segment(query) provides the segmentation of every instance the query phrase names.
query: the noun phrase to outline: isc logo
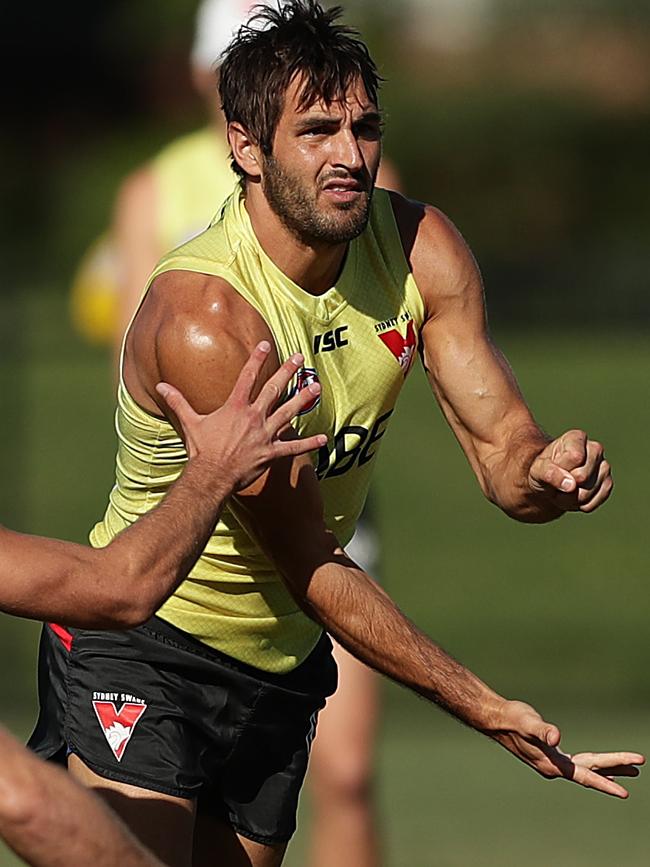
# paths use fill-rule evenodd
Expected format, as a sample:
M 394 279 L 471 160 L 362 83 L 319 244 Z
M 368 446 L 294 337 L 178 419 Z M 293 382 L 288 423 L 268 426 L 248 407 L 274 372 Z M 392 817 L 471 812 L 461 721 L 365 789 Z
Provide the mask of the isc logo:
M 348 345 L 348 340 L 343 336 L 344 332 L 348 330 L 348 325 L 342 326 L 322 334 L 315 335 L 313 350 L 316 355 L 320 352 L 329 352 L 341 347 Z

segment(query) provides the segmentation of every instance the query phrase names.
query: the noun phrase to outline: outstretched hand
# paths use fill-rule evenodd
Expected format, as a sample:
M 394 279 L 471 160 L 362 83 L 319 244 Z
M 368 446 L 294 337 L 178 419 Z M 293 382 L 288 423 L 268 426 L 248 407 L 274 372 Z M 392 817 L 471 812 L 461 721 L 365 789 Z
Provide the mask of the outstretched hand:
M 320 394 L 320 386 L 317 382 L 299 391 L 295 396 L 278 406 L 278 400 L 305 360 L 301 354 L 292 355 L 265 383 L 253 401 L 252 397 L 262 368 L 268 357 L 271 347 L 268 341 L 262 341 L 256 347 L 243 367 L 228 399 L 218 410 L 206 415 L 197 414 L 178 389 L 167 383 L 161 382 L 155 387 L 179 423 L 190 458 L 200 456 L 207 459 L 223 477 L 230 480 L 235 491 L 245 488 L 258 478 L 273 460 L 283 457 L 301 455 L 318 448 L 327 442 L 327 437 L 322 434 L 303 439 L 295 438 L 279 439 L 280 435 L 288 426 L 292 419 Z
M 613 488 L 610 465 L 604 457 L 603 447 L 600 443 L 590 440 L 585 432 L 578 430 L 571 430 L 549 443 L 532 463 L 529 472 L 529 485 L 533 491 L 546 494 L 553 503 L 563 511 L 591 512 L 607 500 Z
M 557 727 L 544 721 L 534 708 L 522 702 L 509 701 L 504 704 L 491 736 L 514 755 L 547 779 L 563 778 L 587 788 L 591 788 L 609 795 L 625 799 L 629 796 L 627 790 L 612 778 L 619 776 L 636 777 L 639 773 L 638 766 L 645 763 L 645 757 L 639 753 L 622 751 L 607 753 L 586 752 L 569 755 L 559 749 L 560 732 Z

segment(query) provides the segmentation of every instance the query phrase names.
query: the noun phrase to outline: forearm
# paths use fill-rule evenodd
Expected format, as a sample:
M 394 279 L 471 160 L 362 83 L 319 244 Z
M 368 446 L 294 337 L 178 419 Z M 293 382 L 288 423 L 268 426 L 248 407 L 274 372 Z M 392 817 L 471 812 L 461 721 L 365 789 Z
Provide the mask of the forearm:
M 218 469 L 199 458 L 193 458 L 161 504 L 118 535 L 107 547 L 100 549 L 4 531 L 0 556 L 0 608 L 9 614 L 41 620 L 51 620 L 83 628 L 129 628 L 146 620 L 185 578 L 205 546 L 218 518 L 221 508 L 231 489 L 231 484 Z
M 386 593 L 363 571 L 341 553 L 319 566 L 307 582 L 297 582 L 306 588 L 304 598 L 305 610 L 335 637 L 337 641 L 362 662 L 440 706 L 458 719 L 475 729 L 486 732 L 491 731 L 503 700 L 474 674 L 454 659 L 413 624 L 399 609 Z
M 234 484 L 223 470 L 201 458 L 193 458 L 188 463 L 182 475 L 158 506 L 121 533 L 105 548 L 95 550 L 95 556 L 105 558 L 101 568 L 108 582 L 121 576 L 127 601 L 135 593 L 139 598 L 141 610 L 138 619 L 146 619 L 158 608 L 187 576 L 205 547 Z
M 143 847 L 95 795 L 77 784 L 62 770 L 38 760 L 5 731 L 0 729 L 0 837 L 27 863 L 36 867 L 107 867 L 118 864 L 128 867 L 162 867 L 161 862 Z

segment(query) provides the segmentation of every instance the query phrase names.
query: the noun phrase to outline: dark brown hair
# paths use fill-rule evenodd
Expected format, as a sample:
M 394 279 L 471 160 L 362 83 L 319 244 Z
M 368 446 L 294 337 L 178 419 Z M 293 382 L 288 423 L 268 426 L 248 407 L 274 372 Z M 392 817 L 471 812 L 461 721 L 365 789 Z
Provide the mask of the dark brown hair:
M 304 109 L 320 99 L 327 105 L 341 98 L 356 79 L 361 79 L 370 100 L 377 106 L 380 78 L 375 65 L 357 31 L 337 22 L 343 12 L 339 6 L 326 10 L 315 0 L 289 0 L 274 7 L 263 5 L 257 6 L 252 17 L 238 32 L 226 50 L 220 68 L 219 91 L 226 122 L 240 122 L 266 155 L 270 155 L 276 127 L 283 109 L 286 92 L 292 80 L 298 77 L 304 82 L 300 96 L 300 107 Z M 233 169 L 243 177 L 244 173 L 233 159 Z

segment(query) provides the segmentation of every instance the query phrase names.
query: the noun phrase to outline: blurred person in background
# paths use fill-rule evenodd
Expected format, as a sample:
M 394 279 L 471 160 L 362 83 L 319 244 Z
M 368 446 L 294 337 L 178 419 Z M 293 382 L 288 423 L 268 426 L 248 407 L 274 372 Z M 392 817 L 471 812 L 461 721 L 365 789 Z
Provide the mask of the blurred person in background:
M 124 181 L 117 195 L 113 226 L 92 247 L 82 263 L 72 287 L 72 317 L 80 333 L 92 342 L 112 342 L 118 366 L 123 335 L 136 309 L 150 273 L 164 254 L 205 230 L 238 180 L 231 168 L 225 121 L 219 106 L 216 88 L 219 58 L 238 29 L 247 20 L 256 0 L 204 0 L 198 10 L 195 37 L 191 55 L 192 80 L 207 109 L 210 122 L 206 127 L 174 140 Z M 335 643 L 334 653 L 339 669 L 339 687 L 319 717 L 318 735 L 311 750 L 309 782 L 312 798 L 311 867 L 325 867 L 346 858 L 357 867 L 377 867 L 381 860 L 373 803 L 373 768 L 379 696 L 376 674 Z M 380 544 L 370 502 L 365 508 L 347 551 L 375 577 L 379 577 Z M 385 188 L 400 190 L 400 180 L 395 166 L 384 156 L 376 183 Z

